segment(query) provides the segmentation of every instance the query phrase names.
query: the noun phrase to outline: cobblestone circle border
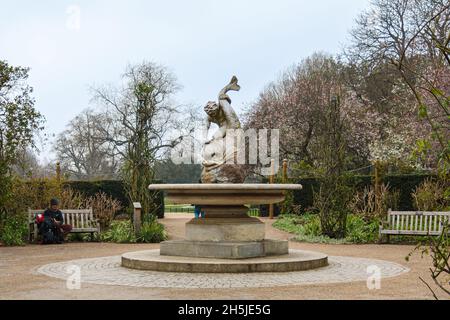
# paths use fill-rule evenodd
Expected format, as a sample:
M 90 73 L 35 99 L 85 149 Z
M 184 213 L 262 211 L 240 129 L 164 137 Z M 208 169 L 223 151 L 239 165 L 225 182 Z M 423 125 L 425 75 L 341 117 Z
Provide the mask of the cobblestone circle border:
M 299 285 L 337 283 L 361 281 L 367 281 L 369 275 L 367 267 L 372 266 L 378 267 L 381 275 L 381 280 L 392 277 L 398 276 L 409 271 L 409 269 L 399 264 L 383 260 L 350 257 L 334 256 L 329 257 L 329 266 L 312 270 L 281 273 L 257 273 L 235 274 L 210 274 L 162 272 L 134 270 L 121 267 L 121 256 L 111 256 L 95 258 L 74 260 L 63 262 L 47 264 L 35 269 L 34 273 L 56 278 L 66 281 L 70 275 L 68 267 L 74 265 L 80 267 L 81 275 L 81 283 L 122 286 L 157 288 L 186 288 L 190 289 L 199 288 L 244 288 L 271 287 Z

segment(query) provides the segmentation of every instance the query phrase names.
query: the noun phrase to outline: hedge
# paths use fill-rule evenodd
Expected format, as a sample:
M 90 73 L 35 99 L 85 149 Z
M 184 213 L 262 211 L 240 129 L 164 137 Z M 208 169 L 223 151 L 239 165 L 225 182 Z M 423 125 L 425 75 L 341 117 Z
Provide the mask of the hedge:
M 403 211 L 414 210 L 413 201 L 411 194 L 417 186 L 421 184 L 425 180 L 429 178 L 433 178 L 437 177 L 433 175 L 415 174 L 409 174 L 407 175 L 387 175 L 383 178 L 383 182 L 390 185 L 391 190 L 398 190 L 400 194 L 399 197 L 399 207 L 396 209 Z M 320 186 L 319 181 L 315 178 L 303 178 L 296 182 L 303 185 L 303 189 L 294 191 L 293 193 L 294 199 L 294 204 L 300 204 L 303 211 L 304 210 L 313 206 L 313 197 L 314 191 L 318 191 Z M 365 187 L 373 184 L 373 176 L 367 175 L 363 176 L 354 176 L 350 178 L 350 183 L 354 186 L 356 190 L 363 190 Z
M 122 205 L 125 209 L 131 207 L 131 204 L 127 195 L 123 181 L 117 180 L 100 180 L 98 181 L 69 181 L 64 183 L 64 185 L 68 186 L 74 190 L 79 192 L 83 194 L 88 197 L 92 196 L 99 192 L 104 192 L 104 193 L 121 202 Z M 158 218 L 164 218 L 164 197 L 163 192 L 158 192 L 157 190 L 156 200 L 159 205 L 159 209 L 157 213 Z

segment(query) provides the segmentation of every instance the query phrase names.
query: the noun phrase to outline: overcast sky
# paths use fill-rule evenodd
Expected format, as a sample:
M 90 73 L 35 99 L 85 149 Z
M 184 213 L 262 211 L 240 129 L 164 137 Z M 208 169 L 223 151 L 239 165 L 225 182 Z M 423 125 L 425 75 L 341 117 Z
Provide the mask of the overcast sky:
M 126 0 L 94 0 L 74 1 L 52 0 L 29 1 L 21 0 L 0 0 L 0 58 L 14 65 L 31 67 L 29 83 L 34 87 L 37 108 L 46 118 L 46 133 L 56 134 L 64 130 L 67 123 L 81 111 L 90 105 L 89 87 L 96 84 L 117 83 L 127 64 L 147 60 L 166 65 L 177 77 L 182 88 L 175 98 L 180 103 L 190 103 L 200 106 L 209 100 L 216 99 L 217 93 L 229 80 L 233 74 L 238 76 L 242 89 L 239 93 L 232 93 L 233 104 L 239 113 L 254 100 L 265 85 L 277 78 L 282 71 L 316 51 L 337 53 L 348 40 L 348 32 L 359 12 L 368 7 L 368 0 L 208 0 L 166 0 L 162 1 Z M 50 158 L 51 146 L 47 146 L 40 159 Z

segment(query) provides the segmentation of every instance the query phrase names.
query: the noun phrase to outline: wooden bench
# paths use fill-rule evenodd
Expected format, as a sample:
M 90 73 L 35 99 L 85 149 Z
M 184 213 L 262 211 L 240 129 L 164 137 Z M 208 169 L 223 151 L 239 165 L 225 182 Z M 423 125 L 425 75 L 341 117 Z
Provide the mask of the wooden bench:
M 90 233 L 92 238 L 95 233 L 100 234 L 100 225 L 98 219 L 94 219 L 93 210 L 91 209 L 69 209 L 67 210 L 61 210 L 64 218 L 64 224 L 68 224 L 72 226 L 72 229 L 70 233 Z M 44 213 L 45 210 L 40 209 L 36 210 L 28 209 L 29 227 L 29 242 L 36 242 L 38 237 L 38 229 L 35 220 L 36 215 L 40 213 Z
M 387 236 L 388 243 L 390 235 L 411 235 L 415 236 L 428 235 L 436 236 L 441 234 L 443 229 L 444 223 L 450 223 L 450 212 L 433 212 L 411 211 L 393 211 L 389 210 L 388 213 L 387 220 L 381 222 L 380 225 L 379 234 L 380 242 L 382 241 L 383 235 Z

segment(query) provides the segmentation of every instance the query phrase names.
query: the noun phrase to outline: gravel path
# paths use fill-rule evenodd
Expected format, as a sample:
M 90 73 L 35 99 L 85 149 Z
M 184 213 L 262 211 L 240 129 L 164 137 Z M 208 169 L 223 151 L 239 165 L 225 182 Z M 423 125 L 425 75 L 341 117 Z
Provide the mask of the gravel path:
M 431 261 L 427 258 L 421 259 L 419 255 L 414 255 L 408 263 L 404 258 L 414 247 L 409 245 L 328 245 L 291 242 L 289 247 L 296 249 L 318 251 L 337 257 L 343 256 L 378 260 L 392 262 L 411 270 L 390 278 L 382 278 L 380 290 L 369 290 L 365 281 L 338 283 L 305 283 L 294 285 L 285 282 L 272 287 L 247 288 L 243 287 L 203 288 L 194 287 L 188 288 L 157 288 L 142 286 L 114 286 L 95 283 L 82 283 L 80 290 L 70 290 L 66 288 L 66 281 L 38 273 L 39 268 L 49 264 L 62 263 L 73 260 L 118 256 L 126 252 L 144 250 L 159 249 L 159 244 L 116 244 L 94 243 L 71 243 L 62 245 L 46 246 L 32 245 L 12 248 L 0 247 L 0 299 L 433 299 L 432 295 L 420 280 L 419 276 L 429 280 L 428 269 Z M 184 223 L 190 219 L 191 215 L 173 214 L 163 220 L 171 239 L 181 239 L 184 233 Z M 262 219 L 266 224 L 268 238 L 289 239 L 293 235 L 271 228 L 272 221 Z M 440 298 L 446 298 L 441 293 Z

